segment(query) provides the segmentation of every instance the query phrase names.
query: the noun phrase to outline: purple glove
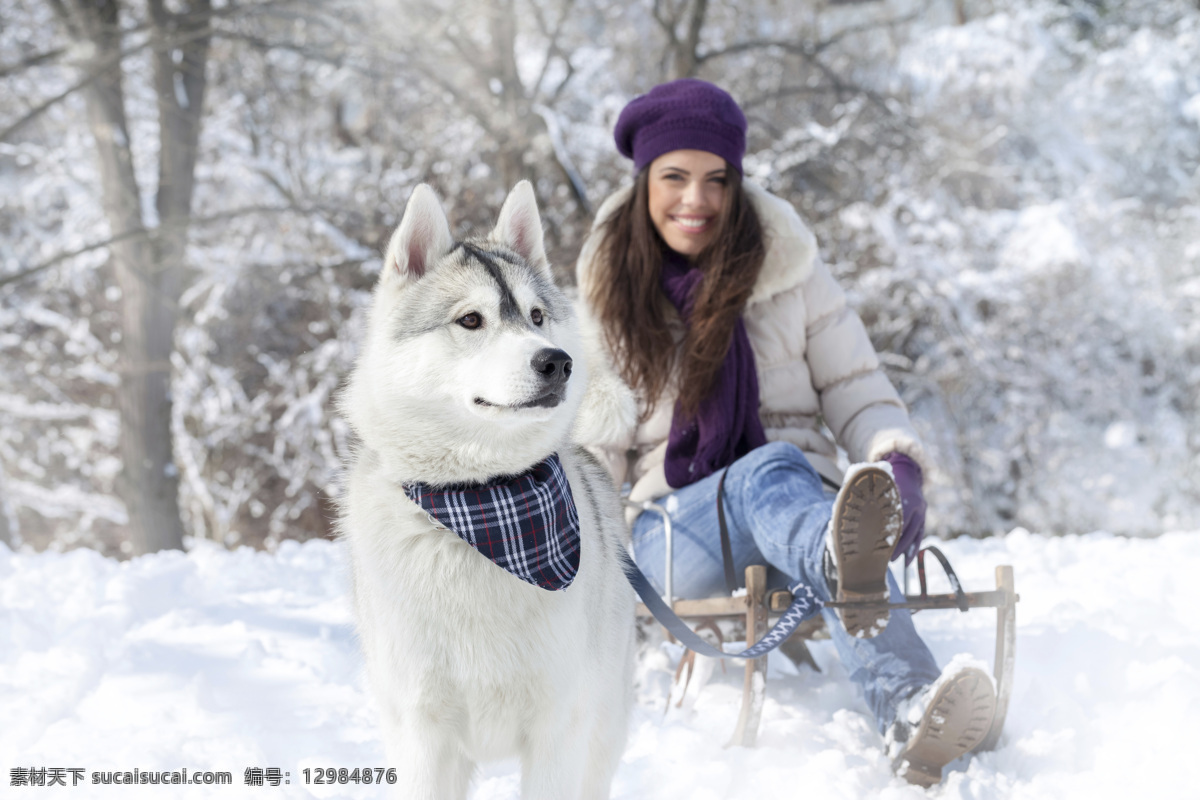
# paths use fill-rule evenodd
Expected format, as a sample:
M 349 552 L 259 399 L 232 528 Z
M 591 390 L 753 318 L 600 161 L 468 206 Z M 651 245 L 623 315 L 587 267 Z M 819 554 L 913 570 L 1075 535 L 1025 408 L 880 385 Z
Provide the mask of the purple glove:
M 901 554 L 905 555 L 906 566 L 915 558 L 924 534 L 926 505 L 922 490 L 923 476 L 920 466 L 908 456 L 898 452 L 892 452 L 882 458 L 892 466 L 895 483 L 901 498 L 903 514 L 903 529 L 890 560 L 896 560 Z

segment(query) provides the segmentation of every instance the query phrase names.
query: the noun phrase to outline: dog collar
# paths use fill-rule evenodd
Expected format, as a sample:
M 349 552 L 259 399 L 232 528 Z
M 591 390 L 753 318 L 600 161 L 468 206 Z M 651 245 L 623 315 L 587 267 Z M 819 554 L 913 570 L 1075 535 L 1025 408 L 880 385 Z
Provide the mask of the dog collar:
M 402 486 L 406 496 L 426 511 L 433 520 L 458 535 L 461 539 L 509 573 L 533 585 L 552 591 L 564 589 L 572 583 L 578 570 L 581 551 L 577 510 L 558 454 L 553 454 L 521 475 L 500 478 L 483 484 L 449 486 L 435 488 L 423 483 L 407 483 Z

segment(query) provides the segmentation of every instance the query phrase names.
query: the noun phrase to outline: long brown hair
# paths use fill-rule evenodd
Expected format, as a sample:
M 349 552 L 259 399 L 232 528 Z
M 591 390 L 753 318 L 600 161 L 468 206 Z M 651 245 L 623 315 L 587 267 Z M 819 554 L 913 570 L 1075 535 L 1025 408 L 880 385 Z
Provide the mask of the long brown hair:
M 624 380 L 648 401 L 643 416 L 648 418 L 663 393 L 677 358 L 680 378 L 679 404 L 684 414 L 691 418 L 711 391 L 730 345 L 734 326 L 742 312 L 759 275 L 766 252 L 762 224 L 742 185 L 741 173 L 726 162 L 726 190 L 714 239 L 694 260 L 704 276 L 696 290 L 690 321 L 678 356 L 671 325 L 677 314 L 659 285 L 666 245 L 651 221 L 649 210 L 649 168 L 643 168 L 638 174 L 630 197 L 604 223 L 588 299 L 596 312 Z

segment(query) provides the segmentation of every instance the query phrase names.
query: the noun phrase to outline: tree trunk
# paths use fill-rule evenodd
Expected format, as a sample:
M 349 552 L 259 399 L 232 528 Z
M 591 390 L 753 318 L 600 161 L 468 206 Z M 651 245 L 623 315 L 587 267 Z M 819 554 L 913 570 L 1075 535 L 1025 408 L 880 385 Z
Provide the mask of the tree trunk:
M 154 249 L 156 297 L 142 309 L 144 329 L 150 332 L 145 362 L 155 366 L 142 390 L 153 395 L 153 416 L 143 420 L 143 428 L 152 438 L 151 469 L 142 475 L 154 505 L 147 509 L 147 521 L 134 530 L 135 552 L 182 547 L 183 530 L 177 499 L 178 488 L 170 432 L 171 410 L 169 391 L 170 360 L 179 313 L 179 301 L 187 281 L 186 252 L 206 86 L 206 67 L 211 37 L 211 0 L 191 0 L 184 11 L 173 15 L 166 10 L 164 0 L 150 0 L 154 45 L 154 76 L 159 122 L 159 163 L 156 207 L 160 223 Z M 150 523 L 163 526 L 159 529 L 146 529 Z
M 699 47 L 700 35 L 706 19 L 708 0 L 693 0 L 688 21 L 686 36 L 676 51 L 675 78 L 694 77 L 699 64 Z
M 129 517 L 129 533 L 135 555 L 183 545 L 170 443 L 169 364 L 162 350 L 164 331 L 155 326 L 155 307 L 160 301 L 153 249 L 147 237 L 134 237 L 112 245 L 110 251 L 122 302 L 120 361 L 122 384 L 118 405 L 121 419 L 120 453 L 124 467 L 119 486 Z M 74 7 L 75 21 L 94 46 L 94 62 L 117 63 L 85 91 L 90 126 L 95 140 L 101 175 L 103 204 L 113 234 L 144 228 L 126 118 L 120 60 L 119 8 L 114 0 L 101 0 L 95 3 L 79 2 Z
M 4 475 L 0 470 L 0 543 L 12 547 L 14 543 L 7 513 L 6 489 Z
M 135 236 L 110 246 L 117 284 L 122 293 L 121 388 L 119 406 L 121 422 L 120 453 L 124 467 L 119 488 L 129 516 L 129 532 L 134 555 L 182 546 L 183 529 L 179 511 L 170 426 L 170 357 L 183 280 L 187 234 L 205 84 L 205 71 L 209 42 L 210 0 L 195 2 L 182 14 L 169 14 L 160 0 L 150 0 L 155 54 L 155 83 L 160 117 L 159 184 L 156 200 L 160 226 L 156 236 Z M 96 143 L 101 176 L 103 204 L 113 234 L 142 229 L 141 193 L 135 176 L 123 94 L 118 0 L 49 0 L 73 36 L 93 45 L 92 65 L 116 64 L 85 89 L 90 126 Z
M 699 48 L 700 38 L 707 16 L 708 0 L 686 0 L 675 8 L 662 0 L 655 0 L 653 14 L 667 39 L 662 67 L 666 80 L 672 80 L 695 76 L 700 64 Z M 686 15 L 686 30 L 682 39 L 679 35 L 679 25 Z
M 498 124 L 494 127 L 499 134 L 497 161 L 504 186 L 509 189 L 526 175 L 524 160 L 526 149 L 532 139 L 530 113 L 516 63 L 516 19 L 513 0 L 500 0 L 489 7 L 492 48 L 492 73 L 500 86 Z

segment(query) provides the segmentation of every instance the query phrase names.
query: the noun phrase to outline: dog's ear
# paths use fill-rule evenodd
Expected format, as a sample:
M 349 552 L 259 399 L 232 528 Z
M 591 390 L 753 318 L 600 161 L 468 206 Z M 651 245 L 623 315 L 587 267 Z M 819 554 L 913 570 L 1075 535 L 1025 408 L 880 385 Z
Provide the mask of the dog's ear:
M 545 255 L 542 227 L 533 186 L 526 180 L 522 180 L 510 192 L 501 210 L 498 222 L 491 235 L 491 239 L 510 248 L 532 265 L 549 270 L 549 266 Z
M 420 184 L 414 190 L 408 202 L 401 222 L 391 237 L 384 261 L 383 278 L 421 279 L 434 263 L 452 248 L 453 242 L 446 216 L 432 189 L 427 184 Z

